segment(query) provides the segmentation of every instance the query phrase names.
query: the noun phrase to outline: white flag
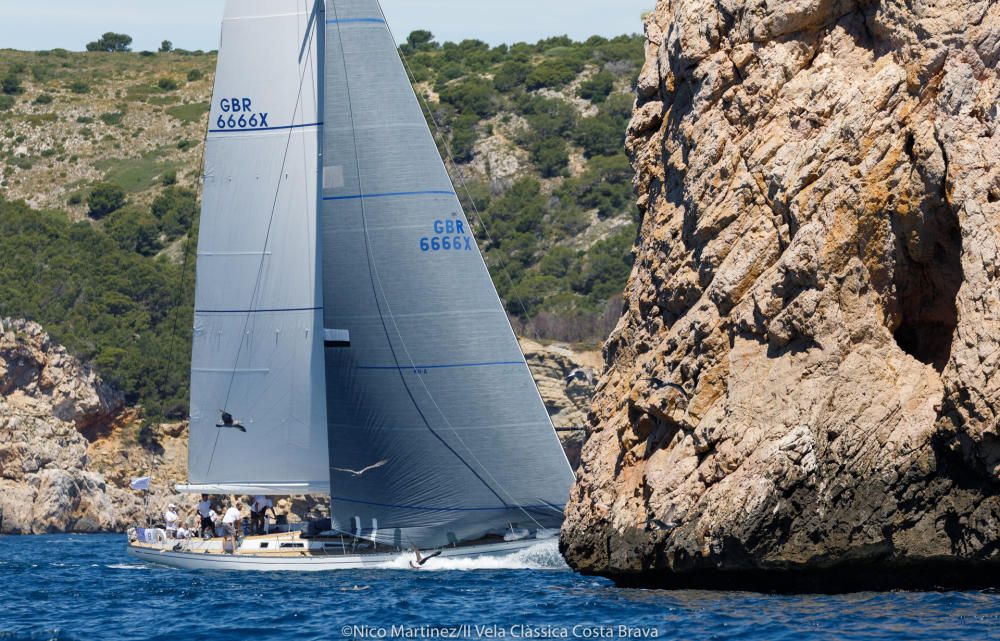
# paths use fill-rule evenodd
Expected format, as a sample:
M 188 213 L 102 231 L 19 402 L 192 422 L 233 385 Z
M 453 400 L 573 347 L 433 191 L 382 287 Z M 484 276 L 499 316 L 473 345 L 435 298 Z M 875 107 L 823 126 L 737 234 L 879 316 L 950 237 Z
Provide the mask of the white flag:
M 148 490 L 150 486 L 151 476 L 142 477 L 133 479 L 130 484 L 131 489 L 136 490 Z

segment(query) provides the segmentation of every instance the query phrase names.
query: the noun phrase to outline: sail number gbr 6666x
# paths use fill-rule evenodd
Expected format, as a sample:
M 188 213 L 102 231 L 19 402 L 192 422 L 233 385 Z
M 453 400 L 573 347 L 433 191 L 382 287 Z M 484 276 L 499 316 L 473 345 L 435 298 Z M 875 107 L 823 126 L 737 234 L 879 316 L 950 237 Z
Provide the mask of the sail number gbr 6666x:
M 466 233 L 464 221 L 448 219 L 449 220 L 435 220 L 432 227 L 433 235 L 420 238 L 419 247 L 422 252 L 463 251 L 472 251 L 474 245 L 472 237 Z
M 269 127 L 267 112 L 258 112 L 254 110 L 252 98 L 243 97 L 234 97 L 232 98 L 224 98 L 219 101 L 219 106 L 222 112 L 218 117 L 215 123 L 218 129 L 238 130 L 251 129 L 261 129 Z

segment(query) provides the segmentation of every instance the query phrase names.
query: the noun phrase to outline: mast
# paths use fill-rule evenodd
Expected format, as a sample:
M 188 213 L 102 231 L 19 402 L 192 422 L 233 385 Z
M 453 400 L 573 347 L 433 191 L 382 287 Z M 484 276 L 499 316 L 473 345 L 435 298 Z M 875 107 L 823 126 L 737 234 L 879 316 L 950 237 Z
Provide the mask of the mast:
M 321 215 L 325 349 L 332 513 L 335 528 L 396 546 L 437 546 L 501 533 L 513 525 L 530 529 L 559 526 L 573 476 L 475 241 L 472 232 L 406 74 L 377 0 L 326 0 L 325 100 Z
M 317 212 L 322 103 L 319 71 L 322 64 L 323 0 L 227 0 L 206 146 L 205 183 L 198 250 L 192 367 L 189 472 L 190 484 L 178 488 L 187 491 L 288 494 L 313 494 L 329 492 L 325 376 L 322 347 L 322 299 Z

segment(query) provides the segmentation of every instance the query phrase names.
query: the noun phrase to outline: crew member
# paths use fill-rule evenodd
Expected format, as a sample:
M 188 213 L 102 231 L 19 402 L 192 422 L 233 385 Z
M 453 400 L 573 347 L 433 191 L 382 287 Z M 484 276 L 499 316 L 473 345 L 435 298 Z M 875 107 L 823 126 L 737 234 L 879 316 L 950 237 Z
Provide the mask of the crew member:
M 206 532 L 210 532 L 213 537 L 215 525 L 212 516 L 213 512 L 211 502 L 207 494 L 202 494 L 201 497 L 202 500 L 198 503 L 197 510 L 198 517 L 200 518 L 200 524 L 199 528 L 201 537 L 205 538 Z
M 178 527 L 179 519 L 177 512 L 177 505 L 170 503 L 164 513 L 165 527 L 167 538 L 175 538 Z
M 251 529 L 253 533 L 259 535 L 264 533 L 266 518 L 266 513 L 269 509 L 273 518 L 276 518 L 272 501 L 263 495 L 255 496 L 251 506 Z
M 242 518 L 241 513 L 242 503 L 237 499 L 231 507 L 227 509 L 223 518 L 224 535 L 225 539 L 232 539 L 232 553 L 235 554 L 237 550 L 238 540 L 238 529 Z

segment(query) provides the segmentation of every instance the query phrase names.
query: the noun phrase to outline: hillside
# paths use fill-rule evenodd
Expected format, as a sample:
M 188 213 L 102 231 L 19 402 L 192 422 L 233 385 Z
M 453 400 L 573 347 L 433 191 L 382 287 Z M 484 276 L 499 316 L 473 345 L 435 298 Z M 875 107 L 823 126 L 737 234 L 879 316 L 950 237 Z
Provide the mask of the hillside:
M 190 260 L 197 223 L 202 150 L 216 55 L 202 52 L 122 53 L 6 50 L 0 58 L 0 315 L 35 319 L 78 356 L 94 364 L 104 378 L 125 391 L 128 403 L 142 403 L 153 416 L 183 418 L 193 282 Z M 536 338 L 595 343 L 604 338 L 619 315 L 619 297 L 632 263 L 631 249 L 636 230 L 630 166 L 621 149 L 643 51 L 641 37 L 594 38 L 582 43 L 559 37 L 532 44 L 492 47 L 477 41 L 437 44 L 428 32 L 414 32 L 402 48 L 429 113 L 470 218 L 486 225 L 478 235 L 496 284 L 520 333 Z

